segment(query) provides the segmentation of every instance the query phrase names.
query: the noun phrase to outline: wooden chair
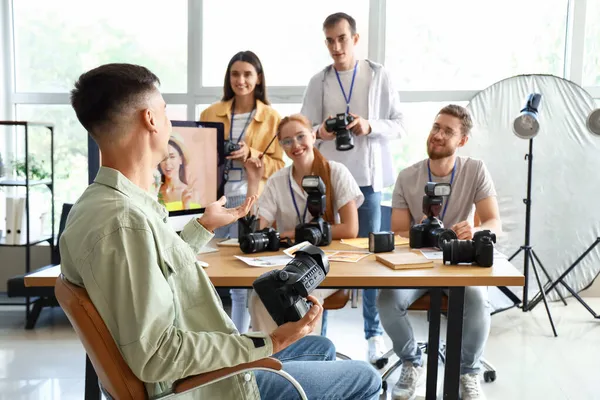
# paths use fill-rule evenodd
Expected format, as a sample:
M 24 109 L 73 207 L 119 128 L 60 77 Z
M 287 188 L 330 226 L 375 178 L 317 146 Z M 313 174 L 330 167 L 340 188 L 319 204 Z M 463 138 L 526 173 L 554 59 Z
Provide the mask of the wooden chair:
M 85 289 L 68 282 L 62 274 L 56 279 L 55 294 L 58 302 L 66 314 L 83 345 L 94 369 L 97 374 L 103 390 L 110 398 L 122 400 L 135 400 L 140 399 L 147 400 L 148 396 L 143 382 L 135 376 L 123 358 L 106 326 L 89 297 Z M 253 370 L 264 370 L 276 373 L 289 380 L 298 391 L 302 399 L 307 399 L 306 395 L 296 380 L 282 370 L 282 365 L 279 360 L 272 358 L 265 358 L 256 361 L 184 378 L 179 380 L 174 383 L 171 391 L 163 396 L 156 398 L 161 399 L 178 395 L 194 389 L 214 383 L 238 374 Z

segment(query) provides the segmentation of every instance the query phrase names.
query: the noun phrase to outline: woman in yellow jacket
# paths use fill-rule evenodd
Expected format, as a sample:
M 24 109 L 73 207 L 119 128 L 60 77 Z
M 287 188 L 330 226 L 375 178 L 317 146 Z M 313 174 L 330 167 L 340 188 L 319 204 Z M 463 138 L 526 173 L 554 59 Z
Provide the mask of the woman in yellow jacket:
M 239 146 L 239 150 L 232 151 L 226 158 L 225 174 L 226 180 L 224 191 L 227 201 L 226 207 L 237 207 L 244 202 L 248 188 L 248 180 L 244 165 L 250 157 L 256 158 L 262 156 L 264 171 L 259 188 L 259 194 L 270 176 L 284 166 L 282 149 L 277 140 L 272 140 L 276 135 L 277 127 L 281 119 L 280 115 L 270 105 L 267 96 L 264 70 L 258 57 L 252 51 L 240 51 L 230 60 L 225 75 L 222 99 L 202 112 L 199 121 L 210 122 L 220 122 L 224 124 L 226 144 Z M 249 326 L 249 315 L 247 309 L 247 289 L 232 289 L 232 319 L 240 333 L 245 333 Z M 237 222 L 216 231 L 214 236 L 237 238 Z

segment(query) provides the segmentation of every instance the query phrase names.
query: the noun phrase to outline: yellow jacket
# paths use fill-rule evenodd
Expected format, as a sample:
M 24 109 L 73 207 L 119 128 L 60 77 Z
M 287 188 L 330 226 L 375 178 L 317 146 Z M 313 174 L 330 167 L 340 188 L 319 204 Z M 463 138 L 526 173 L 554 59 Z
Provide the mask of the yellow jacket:
M 250 157 L 254 157 L 258 158 L 263 152 L 273 137 L 277 132 L 277 128 L 281 119 L 279 113 L 271 107 L 258 100 L 256 102 L 256 112 L 253 119 L 248 126 L 243 140 L 250 147 Z M 231 108 L 233 100 L 216 102 L 210 106 L 201 113 L 200 117 L 200 121 L 205 122 L 221 122 L 224 124 L 225 140 L 229 139 L 231 115 Z M 275 139 L 267 151 L 262 159 L 264 166 L 264 174 L 259 187 L 259 193 L 261 193 L 267 179 L 273 174 L 284 166 L 283 155 L 283 151 L 277 139 Z

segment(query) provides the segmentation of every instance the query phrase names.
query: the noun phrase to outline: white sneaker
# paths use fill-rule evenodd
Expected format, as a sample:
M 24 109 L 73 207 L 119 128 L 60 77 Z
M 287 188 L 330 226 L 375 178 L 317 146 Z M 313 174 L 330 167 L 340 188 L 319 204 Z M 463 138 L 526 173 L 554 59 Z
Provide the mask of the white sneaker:
M 383 357 L 384 353 L 384 348 L 385 344 L 382 336 L 374 336 L 368 339 L 368 359 L 371 364 L 376 364 L 377 361 Z
M 425 381 L 425 368 L 421 366 L 415 366 L 412 362 L 408 361 L 403 363 L 399 380 L 397 382 L 393 388 L 392 393 L 392 399 L 397 400 L 411 400 L 415 398 L 417 388 L 423 385 Z
M 462 400 L 485 400 L 485 396 L 480 385 L 480 380 L 478 374 L 464 374 L 460 376 L 459 395 Z

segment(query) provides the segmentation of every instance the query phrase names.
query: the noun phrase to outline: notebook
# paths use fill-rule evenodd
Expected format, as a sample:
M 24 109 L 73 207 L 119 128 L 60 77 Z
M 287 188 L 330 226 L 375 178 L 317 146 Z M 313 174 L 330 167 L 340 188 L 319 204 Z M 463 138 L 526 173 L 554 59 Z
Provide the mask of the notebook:
M 376 260 L 394 270 L 407 269 L 434 268 L 434 264 L 433 260 L 429 260 L 422 255 L 417 253 L 408 252 L 406 253 L 390 253 L 378 255 L 376 256 Z

